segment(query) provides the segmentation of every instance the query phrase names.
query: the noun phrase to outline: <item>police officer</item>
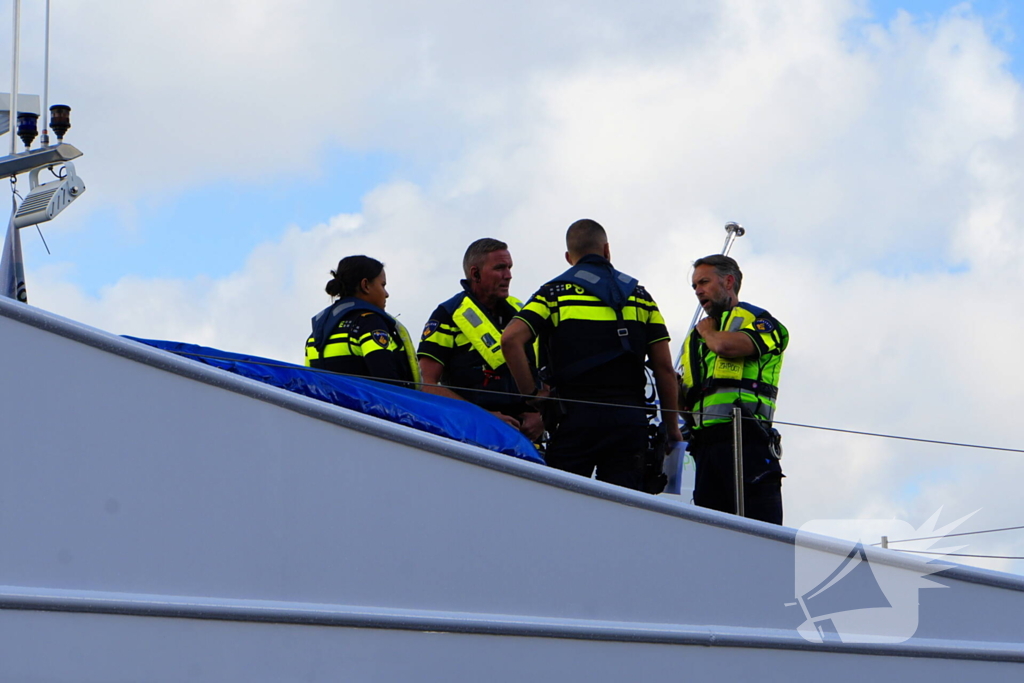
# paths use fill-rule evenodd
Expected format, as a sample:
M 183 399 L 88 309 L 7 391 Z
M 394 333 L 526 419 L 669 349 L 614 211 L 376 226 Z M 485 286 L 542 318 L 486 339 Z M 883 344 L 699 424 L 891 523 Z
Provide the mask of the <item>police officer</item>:
M 589 402 L 560 401 L 562 415 L 544 457 L 550 466 L 589 477 L 596 469 L 597 479 L 637 490 L 643 485 L 642 461 L 648 446 L 648 422 L 645 407 L 646 376 L 644 362 L 650 357 L 670 441 L 681 441 L 676 415 L 677 391 L 667 329 L 655 302 L 637 280 L 612 268 L 606 230 L 594 220 L 584 219 L 571 224 L 566 234 L 566 260 L 573 267 L 540 288 L 508 327 L 501 339 L 508 362 L 521 392 L 528 394 L 539 391 L 525 358 L 531 341 L 538 337 L 547 357 L 557 397 Z
M 783 354 L 788 344 L 788 330 L 766 310 L 737 300 L 743 275 L 734 259 L 723 255 L 712 255 L 695 261 L 692 284 L 698 300 L 708 316 L 700 321 L 685 341 L 681 364 L 685 408 L 692 411 L 690 450 L 696 462 L 694 504 L 735 514 L 735 477 L 731 418 L 734 406 L 740 406 L 745 417 L 742 431 L 745 516 L 781 525 L 783 517 L 781 493 L 782 473 L 778 458 L 778 434 L 772 427 Z
M 325 287 L 326 293 L 339 299 L 312 318 L 312 333 L 306 343 L 306 365 L 315 368 L 385 380 L 414 388 L 421 378 L 412 341 L 404 326 L 384 311 L 389 294 L 386 289 L 386 276 L 381 261 L 362 255 L 344 257 L 331 272 L 332 278 Z
M 492 238 L 482 238 L 473 242 L 466 250 L 463 261 L 465 279 L 461 281 L 463 290 L 436 308 L 424 328 L 418 352 L 425 390 L 431 393 L 469 401 L 482 407 L 535 441 L 542 435 L 543 425 L 539 412 L 518 395 L 505 360 L 500 342 L 502 332 L 522 306 L 522 302 L 509 294 L 513 262 L 506 243 Z M 535 356 L 531 350 L 529 358 L 530 372 L 535 372 Z

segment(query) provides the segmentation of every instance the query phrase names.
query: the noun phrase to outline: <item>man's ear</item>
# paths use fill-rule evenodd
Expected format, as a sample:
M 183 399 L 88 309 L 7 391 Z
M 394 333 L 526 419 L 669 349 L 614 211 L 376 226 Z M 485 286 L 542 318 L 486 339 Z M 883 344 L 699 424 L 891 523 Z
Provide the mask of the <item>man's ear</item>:
M 610 244 L 606 242 L 603 247 L 602 254 L 605 259 L 610 261 L 611 257 Z
M 570 265 L 575 265 L 573 261 L 569 251 L 565 251 L 565 258 L 566 262 Z

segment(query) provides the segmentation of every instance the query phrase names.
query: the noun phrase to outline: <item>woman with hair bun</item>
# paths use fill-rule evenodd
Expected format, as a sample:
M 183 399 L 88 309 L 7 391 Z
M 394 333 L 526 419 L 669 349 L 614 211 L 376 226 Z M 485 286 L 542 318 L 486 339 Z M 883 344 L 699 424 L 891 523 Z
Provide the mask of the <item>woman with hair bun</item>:
M 314 368 L 384 380 L 416 388 L 420 380 L 419 366 L 416 357 L 416 350 L 404 326 L 384 311 L 389 294 L 386 289 L 386 276 L 381 261 L 362 255 L 342 258 L 325 288 L 327 294 L 338 299 L 312 318 L 312 333 L 306 344 L 306 365 Z

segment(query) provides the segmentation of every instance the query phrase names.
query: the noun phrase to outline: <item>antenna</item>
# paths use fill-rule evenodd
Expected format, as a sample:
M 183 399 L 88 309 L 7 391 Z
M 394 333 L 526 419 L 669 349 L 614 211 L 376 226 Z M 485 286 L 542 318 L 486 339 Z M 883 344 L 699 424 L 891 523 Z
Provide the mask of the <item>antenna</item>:
M 20 32 L 20 0 L 13 0 L 13 30 L 12 47 L 13 51 L 12 64 L 12 91 L 10 97 L 8 134 L 10 134 L 10 154 L 14 155 L 16 151 L 14 136 L 14 132 L 17 119 L 18 106 L 19 74 Z
M 43 101 L 42 111 L 45 117 L 49 101 L 49 53 L 50 31 L 50 0 L 46 0 L 45 9 L 44 38 L 44 78 Z M 49 145 L 48 125 L 44 117 L 42 133 L 40 137 L 40 145 L 44 147 Z
M 746 234 L 745 228 L 736 222 L 730 221 L 725 224 L 724 228 L 727 234 L 724 244 L 720 253 L 723 255 L 728 255 L 736 239 Z M 702 306 L 698 304 L 692 319 L 686 333 L 683 337 L 684 346 L 687 338 L 695 327 L 703 312 Z M 678 371 L 683 353 L 684 348 L 681 344 L 679 354 L 675 361 L 674 366 Z

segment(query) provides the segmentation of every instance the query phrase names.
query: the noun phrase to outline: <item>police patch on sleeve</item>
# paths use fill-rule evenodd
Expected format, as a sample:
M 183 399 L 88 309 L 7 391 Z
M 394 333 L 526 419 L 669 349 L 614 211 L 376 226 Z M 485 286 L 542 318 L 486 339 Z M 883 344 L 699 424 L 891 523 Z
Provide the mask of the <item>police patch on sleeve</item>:
M 753 323 L 753 328 L 757 331 L 763 333 L 768 333 L 775 330 L 775 324 L 770 319 L 764 318 L 758 318 Z
M 422 333 L 421 340 L 425 340 L 433 334 L 437 329 L 440 323 L 436 320 L 431 319 L 426 323 Z
M 385 330 L 374 330 L 371 334 L 372 339 L 383 348 L 387 348 L 390 341 L 390 338 L 388 334 Z

